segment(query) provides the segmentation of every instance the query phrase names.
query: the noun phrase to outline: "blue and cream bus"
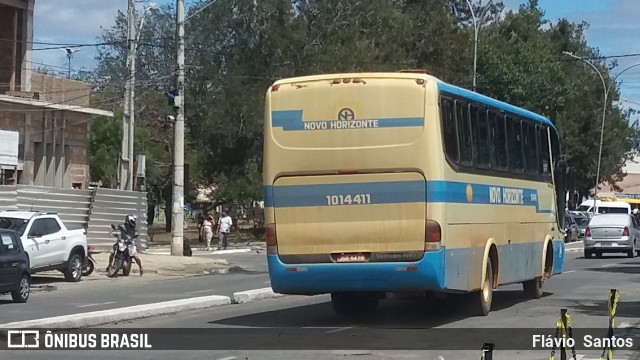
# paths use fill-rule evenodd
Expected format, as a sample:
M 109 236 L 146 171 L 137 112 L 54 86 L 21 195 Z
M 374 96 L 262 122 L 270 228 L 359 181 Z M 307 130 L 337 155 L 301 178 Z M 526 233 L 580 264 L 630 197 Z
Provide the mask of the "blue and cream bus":
M 342 314 L 375 310 L 379 300 L 392 293 L 469 293 L 477 313 L 486 315 L 490 311 L 493 289 L 504 284 L 522 283 L 525 293 L 534 298 L 541 297 L 544 280 L 562 271 L 564 259 L 563 224 L 565 194 L 558 164 L 560 148 L 557 129 L 546 117 L 446 83 L 425 73 L 401 72 L 397 73 L 359 73 L 311 76 L 279 80 L 268 89 L 266 96 L 264 146 L 264 188 L 269 270 L 273 291 L 285 294 L 331 294 L 334 310 Z

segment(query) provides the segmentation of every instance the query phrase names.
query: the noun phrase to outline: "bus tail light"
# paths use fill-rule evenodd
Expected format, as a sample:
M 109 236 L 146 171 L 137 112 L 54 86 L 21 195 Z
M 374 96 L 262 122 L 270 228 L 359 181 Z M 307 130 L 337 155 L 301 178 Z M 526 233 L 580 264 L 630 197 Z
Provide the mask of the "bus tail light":
M 439 224 L 435 221 L 431 220 L 425 220 L 425 251 L 431 251 L 440 249 L 441 235 L 441 228 Z
M 630 234 L 629 233 L 629 229 L 626 225 L 625 228 L 624 228 L 622 236 L 627 236 L 627 238 Z
M 590 229 L 588 226 L 585 230 L 585 237 L 591 237 L 591 234 Z
M 275 84 L 277 85 L 273 85 L 271 88 L 271 91 L 274 92 L 278 91 L 278 90 L 280 86 L 279 84 Z
M 271 223 L 266 226 L 266 242 L 267 246 L 277 246 L 277 242 L 276 225 L 273 223 Z

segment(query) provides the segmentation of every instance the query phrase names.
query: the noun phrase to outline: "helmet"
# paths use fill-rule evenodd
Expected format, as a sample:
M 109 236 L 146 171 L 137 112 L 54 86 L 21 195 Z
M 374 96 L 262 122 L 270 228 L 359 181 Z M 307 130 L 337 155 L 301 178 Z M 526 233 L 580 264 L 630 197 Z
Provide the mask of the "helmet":
M 635 209 L 633 209 L 632 213 L 635 215 L 637 215 L 639 211 L 637 208 Z
M 136 225 L 137 217 L 134 215 L 130 214 L 125 217 L 125 225 L 133 227 L 137 226 Z

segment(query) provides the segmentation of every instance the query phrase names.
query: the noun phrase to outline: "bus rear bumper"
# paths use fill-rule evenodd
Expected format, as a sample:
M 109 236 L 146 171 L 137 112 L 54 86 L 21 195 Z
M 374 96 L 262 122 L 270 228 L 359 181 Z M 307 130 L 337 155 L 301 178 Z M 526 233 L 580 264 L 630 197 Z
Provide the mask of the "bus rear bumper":
M 426 252 L 421 260 L 416 262 L 342 263 L 310 264 L 285 264 L 280 261 L 277 254 L 268 254 L 268 263 L 272 289 L 277 293 L 288 294 L 317 294 L 348 291 L 377 292 L 412 291 L 441 290 L 445 289 L 444 276 L 444 249 L 431 252 Z

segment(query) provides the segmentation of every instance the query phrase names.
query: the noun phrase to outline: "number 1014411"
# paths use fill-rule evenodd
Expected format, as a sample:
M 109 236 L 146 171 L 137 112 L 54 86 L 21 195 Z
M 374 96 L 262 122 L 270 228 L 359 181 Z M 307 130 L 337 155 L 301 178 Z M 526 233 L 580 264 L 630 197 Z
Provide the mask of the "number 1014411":
M 355 195 L 330 195 L 326 196 L 327 201 L 327 205 L 352 205 L 371 204 L 371 194 L 357 194 Z

